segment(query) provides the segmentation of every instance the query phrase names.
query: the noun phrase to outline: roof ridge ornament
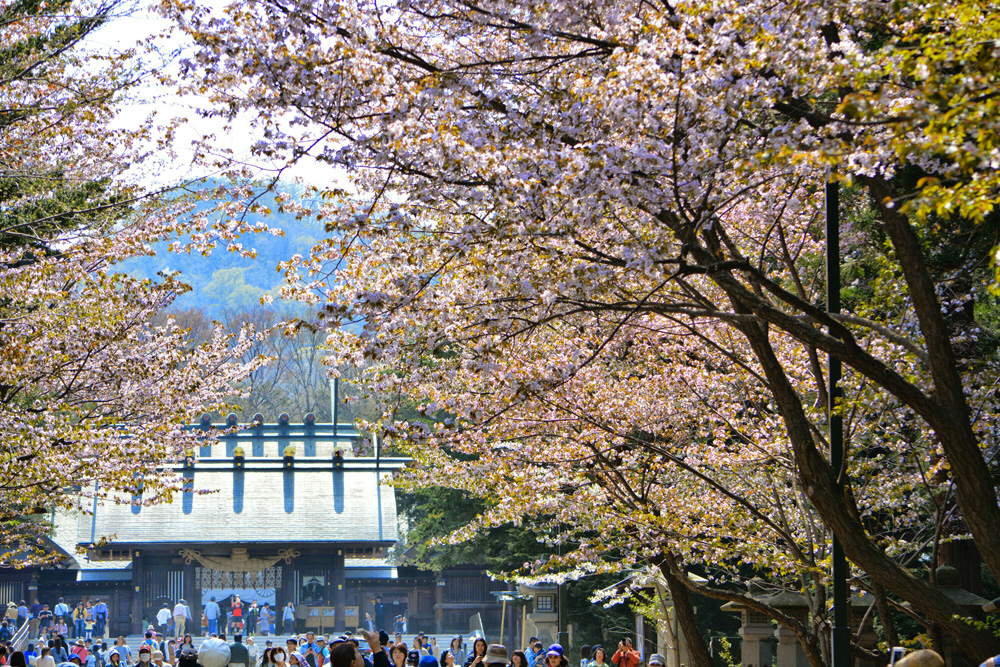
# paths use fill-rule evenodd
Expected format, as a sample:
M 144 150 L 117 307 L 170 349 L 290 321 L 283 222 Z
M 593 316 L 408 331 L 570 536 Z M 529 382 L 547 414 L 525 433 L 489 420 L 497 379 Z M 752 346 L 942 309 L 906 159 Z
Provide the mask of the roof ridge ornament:
M 186 564 L 196 561 L 205 568 L 215 571 L 226 572 L 260 572 L 282 561 L 289 565 L 292 560 L 301 555 L 299 551 L 291 548 L 279 550 L 275 557 L 250 558 L 246 548 L 233 548 L 230 557 L 212 556 L 203 555 L 199 551 L 192 549 L 181 549 L 178 553 L 184 559 Z

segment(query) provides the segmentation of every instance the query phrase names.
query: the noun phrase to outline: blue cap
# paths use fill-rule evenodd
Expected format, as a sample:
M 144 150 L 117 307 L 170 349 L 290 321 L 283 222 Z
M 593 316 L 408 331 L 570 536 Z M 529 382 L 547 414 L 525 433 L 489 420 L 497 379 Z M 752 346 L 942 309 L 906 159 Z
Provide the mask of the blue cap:
M 420 659 L 418 667 L 439 667 L 439 662 L 435 657 L 430 655 L 426 655 Z

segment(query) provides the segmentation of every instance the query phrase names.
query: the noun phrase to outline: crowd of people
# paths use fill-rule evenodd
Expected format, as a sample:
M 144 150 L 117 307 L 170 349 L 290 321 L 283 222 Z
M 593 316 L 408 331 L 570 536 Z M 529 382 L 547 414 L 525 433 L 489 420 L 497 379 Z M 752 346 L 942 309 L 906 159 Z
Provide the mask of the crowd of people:
M 362 663 L 354 667 L 640 667 L 640 655 L 627 638 L 611 654 L 603 646 L 582 646 L 580 660 L 571 662 L 560 644 L 547 646 L 533 636 L 526 647 L 509 652 L 503 644 L 490 644 L 482 636 L 472 638 L 470 647 L 462 635 L 453 638 L 447 647 L 439 647 L 436 638 L 419 632 L 409 646 L 402 640 L 406 628 L 405 616 L 396 616 L 391 627 L 396 633 L 376 632 L 371 614 L 366 614 L 364 630 L 335 637 L 311 632 L 295 634 L 297 616 L 291 601 L 281 609 L 273 612 L 268 603 L 244 603 L 238 595 L 226 602 L 225 610 L 213 596 L 202 610 L 200 621 L 194 628 L 190 607 L 183 598 L 173 605 L 164 604 L 152 622 L 145 623 L 145 636 L 137 651 L 129 647 L 125 637 L 108 638 L 108 606 L 100 600 L 82 601 L 72 608 L 60 597 L 54 608 L 38 603 L 30 604 L 10 602 L 0 625 L 0 667 L 348 667 L 336 664 L 335 654 L 339 646 L 357 648 Z M 185 664 L 185 656 L 212 655 L 222 646 L 229 657 L 224 665 Z M 10 643 L 16 632 L 27 623 L 27 642 L 23 651 L 13 651 Z M 648 667 L 664 667 L 664 657 L 654 653 L 647 662 Z M 284 642 L 269 637 L 281 629 L 289 636 Z M 196 649 L 194 636 L 207 637 Z M 339 650 L 346 656 L 350 651 L 346 647 Z
M 237 596 L 225 614 L 213 597 L 203 611 L 203 632 L 206 637 L 196 648 L 194 636 L 189 632 L 190 609 L 183 599 L 172 607 L 165 605 L 156 616 L 161 630 L 150 624 L 137 651 L 132 649 L 123 635 L 111 642 L 102 637 L 107 621 L 107 608 L 98 601 L 79 605 L 71 611 L 61 598 L 53 611 L 46 606 L 22 613 L 24 605 L 14 605 L 0 626 L 0 667 L 236 667 L 350 667 L 336 662 L 337 651 L 346 655 L 356 648 L 361 663 L 352 667 L 570 667 L 570 659 L 559 644 L 545 645 L 534 636 L 525 648 L 511 651 L 501 644 L 490 644 L 482 637 L 472 638 L 470 647 L 463 636 L 455 636 L 447 647 L 439 647 L 436 638 L 418 632 L 409 646 L 404 642 L 397 618 L 393 625 L 396 634 L 359 629 L 357 636 L 350 632 L 336 637 L 310 632 L 292 635 L 284 641 L 268 638 L 273 616 L 267 604 L 244 607 Z M 582 647 L 580 662 L 573 661 L 572 667 L 639 667 L 641 657 L 628 640 L 623 640 L 611 657 L 603 646 Z M 10 642 L 16 630 L 28 622 L 28 641 L 23 651 L 13 651 Z M 664 667 L 665 661 L 656 653 L 647 661 L 648 667 Z M 218 652 L 228 655 L 224 664 L 206 664 L 200 657 L 218 661 Z M 289 603 L 286 627 L 293 627 L 294 610 Z M 264 635 L 256 637 L 243 635 L 244 628 Z
M 59 635 L 73 639 L 82 638 L 91 639 L 105 636 L 109 617 L 108 605 L 98 598 L 80 602 L 72 608 L 60 597 L 54 607 L 36 601 L 29 606 L 23 600 L 18 604 L 12 601 L 8 603 L 7 609 L 0 626 L 0 642 L 9 639 L 19 629 L 27 623 L 29 636 L 35 638 L 50 635 Z

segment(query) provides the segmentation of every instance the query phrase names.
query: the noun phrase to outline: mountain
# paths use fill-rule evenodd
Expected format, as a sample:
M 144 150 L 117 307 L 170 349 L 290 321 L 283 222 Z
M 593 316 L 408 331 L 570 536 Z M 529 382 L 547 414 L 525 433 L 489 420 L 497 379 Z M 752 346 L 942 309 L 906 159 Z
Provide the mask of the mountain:
M 278 212 L 278 205 L 273 199 L 261 202 L 273 212 L 258 217 L 267 223 L 269 227 L 281 229 L 285 234 L 276 236 L 268 233 L 246 235 L 240 239 L 241 245 L 256 250 L 256 258 L 248 258 L 227 250 L 224 245 L 220 245 L 207 257 L 195 252 L 189 254 L 169 251 L 167 241 L 154 245 L 155 256 L 134 258 L 122 263 L 118 270 L 143 278 L 155 279 L 160 272 L 179 271 L 181 280 L 193 288 L 178 298 L 170 310 L 201 309 L 210 319 L 222 319 L 223 314 L 253 309 L 265 293 L 271 293 L 277 300 L 284 277 L 277 269 L 278 264 L 289 259 L 295 254 L 308 255 L 311 247 L 326 234 L 322 223 L 308 219 L 296 219 L 293 214 Z M 295 304 L 285 303 L 280 305 L 281 311 L 296 310 Z M 199 206 L 203 211 L 212 206 L 210 202 Z M 206 183 L 205 188 L 212 187 L 213 183 Z

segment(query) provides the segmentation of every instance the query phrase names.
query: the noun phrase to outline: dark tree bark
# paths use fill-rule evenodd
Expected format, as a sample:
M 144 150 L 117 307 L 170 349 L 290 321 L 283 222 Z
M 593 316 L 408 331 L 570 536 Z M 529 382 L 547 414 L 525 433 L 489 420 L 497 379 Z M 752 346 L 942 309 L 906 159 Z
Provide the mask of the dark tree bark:
M 963 517 L 974 537 L 983 559 L 995 577 L 1000 578 L 1000 512 L 994 483 L 972 427 L 971 415 L 951 342 L 950 334 L 923 253 L 919 239 L 912 227 L 893 202 L 896 194 L 885 180 L 873 178 L 867 181 L 870 194 L 877 205 L 906 281 L 909 293 L 924 336 L 938 401 L 948 422 L 945 428 L 935 429 L 946 455 L 955 480 Z
M 673 554 L 667 553 L 665 558 L 671 562 L 660 564 L 660 570 L 666 581 L 671 597 L 679 626 L 686 642 L 689 662 L 692 667 L 713 667 L 714 663 L 698 627 L 688 588 L 678 579 L 676 559 Z M 679 574 L 684 577 L 683 572 Z

